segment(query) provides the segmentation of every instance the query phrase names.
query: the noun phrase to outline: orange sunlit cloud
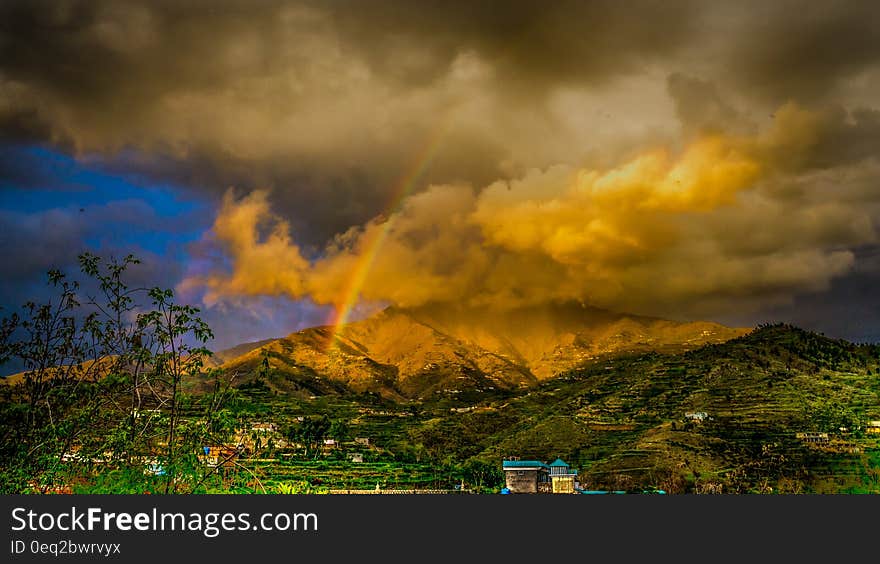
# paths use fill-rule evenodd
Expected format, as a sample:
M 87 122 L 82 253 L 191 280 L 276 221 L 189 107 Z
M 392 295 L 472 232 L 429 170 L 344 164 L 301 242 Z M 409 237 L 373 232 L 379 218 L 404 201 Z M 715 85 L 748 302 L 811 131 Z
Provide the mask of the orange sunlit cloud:
M 305 258 L 286 222 L 271 211 L 265 191 L 255 191 L 239 200 L 227 193 L 212 235 L 231 261 L 232 269 L 188 278 L 187 287 L 205 286 L 207 304 L 246 295 L 285 295 L 339 306 L 350 291 L 352 274 L 369 254 L 370 266 L 358 282 L 357 294 L 364 302 L 383 302 L 409 307 L 439 302 L 504 308 L 574 299 L 605 307 L 651 311 L 653 303 L 690 308 L 738 295 L 758 296 L 757 301 L 779 301 L 798 291 L 822 288 L 853 265 L 853 253 L 839 246 L 873 242 L 877 237 L 865 213 L 858 209 L 773 199 L 772 190 L 779 177 L 817 143 L 822 135 L 821 118 L 791 104 L 779 110 L 780 118 L 771 129 L 751 136 L 701 135 L 676 154 L 669 150 L 651 149 L 612 168 L 599 170 L 561 165 L 530 171 L 519 179 L 496 182 L 478 191 L 464 185 L 436 185 L 406 199 L 398 211 L 338 235 L 313 261 Z M 775 224 L 761 252 L 736 242 L 750 236 L 737 229 L 722 229 L 752 217 Z M 807 218 L 824 226 L 820 234 L 804 223 Z

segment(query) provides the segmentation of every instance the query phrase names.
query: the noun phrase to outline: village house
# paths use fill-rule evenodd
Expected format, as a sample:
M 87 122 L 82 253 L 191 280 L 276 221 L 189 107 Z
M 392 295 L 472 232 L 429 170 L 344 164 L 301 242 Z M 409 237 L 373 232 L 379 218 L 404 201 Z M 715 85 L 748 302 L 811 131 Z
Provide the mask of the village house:
M 247 452 L 252 453 L 271 444 L 279 448 L 284 448 L 288 446 L 288 442 L 281 435 L 277 424 L 269 422 L 253 422 L 249 427 L 237 429 L 234 438 L 235 443 L 241 447 Z
M 823 444 L 829 442 L 829 437 L 828 433 L 821 432 L 800 432 L 796 434 L 796 438 L 800 440 L 805 443 L 814 444 Z
M 203 454 L 197 456 L 201 462 L 212 468 L 219 466 L 223 468 L 230 468 L 235 464 L 235 460 L 240 453 L 239 449 L 225 445 L 212 445 L 203 447 Z
M 250 428 L 252 432 L 263 433 L 269 433 L 273 434 L 278 432 L 278 426 L 274 423 L 269 423 L 259 422 L 257 423 L 253 423 Z
M 321 451 L 326 454 L 340 447 L 340 445 L 335 439 L 331 438 L 325 438 L 322 442 L 321 447 Z
M 867 422 L 866 427 L 866 432 L 869 434 L 880 434 L 880 420 L 872 420 Z
M 553 462 L 549 464 L 552 493 L 557 494 L 575 494 L 579 488 L 579 484 L 576 480 L 577 472 L 571 469 L 569 465 L 560 458 L 558 458 Z
M 548 489 L 550 484 L 549 475 L 549 466 L 542 462 L 534 460 L 528 460 L 511 459 L 503 461 L 502 466 L 505 477 L 505 486 L 510 493 L 539 493 L 539 491 Z
M 576 470 L 572 470 L 569 465 L 559 458 L 549 464 L 535 460 L 521 460 L 517 458 L 503 459 L 502 466 L 505 477 L 505 486 L 509 493 L 578 493 L 579 485 L 576 480 L 577 474 Z

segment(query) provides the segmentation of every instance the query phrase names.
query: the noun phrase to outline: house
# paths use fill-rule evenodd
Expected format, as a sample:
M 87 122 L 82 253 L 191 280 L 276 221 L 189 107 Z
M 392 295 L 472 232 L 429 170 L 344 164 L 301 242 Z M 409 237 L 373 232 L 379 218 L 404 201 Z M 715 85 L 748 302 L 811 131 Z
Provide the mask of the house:
M 286 448 L 288 444 L 287 440 L 280 434 L 278 424 L 269 422 L 255 422 L 246 427 L 242 427 L 235 430 L 234 440 L 236 444 L 244 448 L 246 452 L 251 453 L 255 452 L 270 445 L 280 448 Z
M 164 468 L 159 461 L 157 457 L 142 457 L 142 461 L 143 461 L 145 465 L 144 470 L 144 474 L 147 475 L 162 476 L 166 474 L 166 472 Z
M 685 412 L 685 418 L 691 420 L 699 422 L 705 421 L 708 417 L 706 412 L 699 411 L 695 412 Z
M 867 422 L 866 427 L 866 432 L 870 434 L 880 434 L 880 420 L 872 420 Z
M 813 444 L 818 443 L 824 444 L 829 442 L 829 437 L 828 433 L 821 432 L 800 432 L 796 434 L 796 438 L 799 439 L 805 443 Z
M 367 437 L 357 437 L 354 439 L 356 444 L 364 446 L 369 446 L 371 440 Z
M 505 477 L 505 487 L 511 493 L 537 493 L 541 490 L 547 490 L 550 486 L 550 467 L 543 462 L 532 460 L 507 459 L 502 461 L 502 467 Z
M 350 457 L 351 462 L 354 463 L 363 463 L 364 459 L 362 453 L 352 453 Z
M 234 465 L 234 461 L 239 455 L 239 449 L 225 445 L 203 446 L 203 454 L 198 456 L 199 460 L 208 466 L 213 468 L 219 466 L 225 468 L 229 468 Z
M 502 461 L 502 468 L 504 472 L 506 490 L 512 493 L 578 493 L 579 485 L 576 479 L 578 473 L 560 458 L 549 464 L 535 460 L 521 460 L 517 458 L 511 458 Z
M 564 462 L 561 458 L 557 458 L 555 461 L 549 464 L 550 471 L 551 487 L 552 493 L 558 493 L 575 494 L 579 489 L 579 485 L 576 480 L 577 474 L 576 470 L 572 470 L 568 464 Z

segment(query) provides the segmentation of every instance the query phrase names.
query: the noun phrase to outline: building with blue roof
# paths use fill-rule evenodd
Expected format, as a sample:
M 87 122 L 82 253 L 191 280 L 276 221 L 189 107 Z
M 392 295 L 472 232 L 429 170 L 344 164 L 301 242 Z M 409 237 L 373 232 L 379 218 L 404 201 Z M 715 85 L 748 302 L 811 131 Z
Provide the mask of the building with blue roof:
M 578 486 L 576 480 L 577 472 L 560 458 L 549 464 L 551 483 L 551 488 L 553 493 L 576 493 Z
M 505 484 L 510 493 L 538 493 L 542 489 L 549 486 L 550 482 L 550 467 L 546 463 L 535 460 L 521 460 L 517 458 L 503 460 L 502 467 L 505 477 Z
M 549 464 L 536 460 L 521 460 L 517 458 L 509 458 L 502 461 L 502 467 L 505 477 L 505 488 L 511 493 L 576 493 L 578 486 L 576 480 L 577 472 L 560 458 Z

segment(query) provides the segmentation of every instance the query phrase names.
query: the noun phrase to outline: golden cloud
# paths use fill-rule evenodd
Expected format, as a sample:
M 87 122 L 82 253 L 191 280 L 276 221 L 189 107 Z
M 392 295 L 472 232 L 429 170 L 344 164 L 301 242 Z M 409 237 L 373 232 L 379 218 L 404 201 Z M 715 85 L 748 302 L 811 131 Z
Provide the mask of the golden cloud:
M 822 289 L 853 266 L 852 247 L 877 240 L 869 210 L 856 204 L 834 204 L 822 199 L 779 197 L 781 184 L 792 181 L 806 165 L 806 156 L 823 140 L 823 117 L 791 104 L 780 109 L 773 128 L 751 136 L 703 134 L 677 153 L 667 149 L 649 150 L 612 168 L 602 170 L 562 166 L 531 170 L 518 179 L 496 182 L 479 191 L 460 185 L 436 185 L 406 199 L 398 211 L 338 235 L 315 259 L 307 259 L 292 237 L 288 223 L 272 213 L 264 190 L 236 199 L 228 192 L 213 228 L 213 239 L 227 255 L 231 268 L 188 278 L 184 285 L 206 287 L 206 303 L 247 295 L 286 295 L 297 299 L 307 297 L 320 304 L 341 304 L 353 290 L 364 300 L 412 307 L 437 302 L 505 308 L 574 299 L 609 308 L 643 313 L 706 312 L 783 301 L 798 292 Z

